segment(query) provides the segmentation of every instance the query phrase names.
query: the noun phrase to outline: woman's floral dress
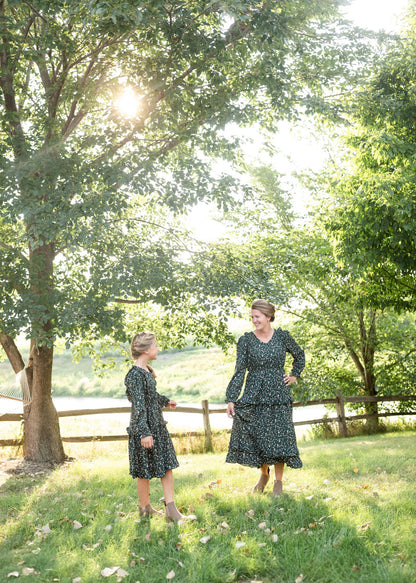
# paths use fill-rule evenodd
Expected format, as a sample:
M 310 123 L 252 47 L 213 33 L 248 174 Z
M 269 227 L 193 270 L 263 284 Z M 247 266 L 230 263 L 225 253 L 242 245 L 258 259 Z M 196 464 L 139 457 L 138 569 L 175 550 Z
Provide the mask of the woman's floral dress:
M 226 402 L 235 402 L 235 412 L 227 457 L 225 461 L 253 467 L 260 467 L 264 464 L 273 465 L 282 462 L 293 468 L 299 468 L 303 466 L 300 459 L 292 417 L 292 406 L 293 400 L 289 387 L 285 385 L 283 378 L 286 353 L 289 352 L 293 357 L 291 375 L 299 377 L 305 365 L 304 352 L 286 330 L 279 328 L 274 330 L 272 337 L 267 343 L 260 341 L 253 332 L 245 333 L 237 342 L 237 355 L 235 372 L 226 390 Z M 244 393 L 239 397 L 245 380 Z
M 133 366 L 125 377 L 125 383 L 127 396 L 132 405 L 131 410 L 130 424 L 127 430 L 129 437 L 128 443 L 130 470 L 130 475 L 134 478 L 141 478 L 150 479 L 154 477 L 163 477 L 167 471 L 179 466 L 172 442 L 166 427 L 166 423 L 162 414 L 162 407 L 168 406 L 169 398 L 159 395 L 156 390 L 156 381 L 151 373 L 137 366 Z M 141 444 L 141 438 L 152 435 L 154 444 L 152 449 L 146 449 Z

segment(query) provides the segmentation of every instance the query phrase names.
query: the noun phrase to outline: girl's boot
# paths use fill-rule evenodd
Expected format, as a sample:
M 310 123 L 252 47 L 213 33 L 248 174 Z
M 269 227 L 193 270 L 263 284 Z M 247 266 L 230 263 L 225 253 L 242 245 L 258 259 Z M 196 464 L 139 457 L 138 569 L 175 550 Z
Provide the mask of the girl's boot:
M 263 492 L 265 487 L 269 480 L 270 469 L 268 469 L 268 474 L 261 473 L 260 477 L 253 489 L 253 493 L 258 492 Z

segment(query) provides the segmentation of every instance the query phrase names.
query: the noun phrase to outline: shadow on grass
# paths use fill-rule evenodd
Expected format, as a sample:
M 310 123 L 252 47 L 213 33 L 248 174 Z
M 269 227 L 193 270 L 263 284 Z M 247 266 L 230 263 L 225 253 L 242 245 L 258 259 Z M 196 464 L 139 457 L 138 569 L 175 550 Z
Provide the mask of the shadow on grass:
M 405 581 L 404 573 L 389 567 L 388 558 L 376 553 L 369 537 L 370 530 L 358 530 L 349 516 L 339 519 L 332 515 L 330 498 L 325 490 L 300 490 L 285 483 L 286 492 L 278 500 L 269 494 L 253 495 L 248 492 L 254 472 L 223 467 L 216 456 L 188 456 L 175 474 L 176 505 L 197 515 L 197 521 L 181 524 L 167 523 L 163 517 L 139 518 L 135 482 L 128 476 L 127 461 L 114 458 L 73 464 L 45 475 L 28 479 L 27 490 L 19 491 L 20 478 L 11 477 L 1 494 L 5 504 L 15 505 L 16 509 L 1 540 L 0 551 L 5 563 L 0 569 L 0 580 L 6 580 L 10 571 L 22 572 L 23 565 L 36 571 L 36 582 L 69 581 L 79 577 L 83 583 L 95 583 L 102 579 L 101 570 L 118 568 L 123 570 L 119 576 L 116 570 L 108 580 L 115 581 L 157 583 L 171 579 L 185 583 L 223 583 L 257 581 L 280 583 L 293 583 L 297 580 L 312 583 L 378 582 Z M 151 503 L 158 508 L 162 508 L 160 480 L 151 480 Z M 349 504 L 354 504 L 354 497 L 348 494 Z M 16 492 L 10 487 L 14 481 Z

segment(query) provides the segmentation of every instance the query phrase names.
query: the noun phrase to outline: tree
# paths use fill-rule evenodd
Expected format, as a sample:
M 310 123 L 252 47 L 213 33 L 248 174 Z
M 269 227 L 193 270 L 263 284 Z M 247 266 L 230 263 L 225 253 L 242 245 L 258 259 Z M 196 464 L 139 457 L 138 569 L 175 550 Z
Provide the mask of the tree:
M 350 129 L 345 136 L 346 158 L 335 171 L 329 171 L 327 189 L 332 197 L 328 214 L 327 226 L 337 243 L 337 252 L 340 259 L 344 258 L 369 282 L 368 289 L 369 299 L 375 307 L 391 306 L 398 310 L 414 310 L 416 303 L 416 246 L 414 234 L 416 229 L 416 175 L 414 165 L 416 150 L 415 130 L 416 106 L 414 87 L 416 76 L 416 2 L 409 2 L 407 23 L 401 36 L 392 43 L 383 58 L 374 64 L 372 74 L 364 81 L 349 105 L 349 117 Z
M 331 49 L 336 1 L 230 2 L 107 0 L 69 1 L 23 0 L 0 0 L 1 157 L 0 274 L 2 289 L 0 304 L 0 342 L 16 372 L 24 365 L 14 339 L 22 331 L 31 342 L 30 360 L 26 367 L 33 397 L 25 421 L 26 454 L 29 459 L 61 461 L 64 457 L 57 416 L 51 398 L 51 377 L 54 343 L 58 337 L 70 344 L 82 338 L 88 344 L 107 335 L 118 341 L 125 340 L 123 302 L 150 302 L 166 306 L 175 293 L 183 303 L 186 289 L 179 273 L 182 250 L 173 221 L 166 222 L 163 205 L 177 214 L 204 197 L 227 206 L 235 185 L 230 177 L 213 178 L 209 171 L 209 157 L 237 158 L 236 146 L 223 130 L 229 122 L 245 125 L 260 119 L 271 128 L 279 117 L 292 114 L 324 93 L 322 87 L 329 78 L 344 83 L 344 54 Z M 126 90 L 140 99 L 138 109 L 127 116 L 116 104 Z M 158 237 L 160 220 L 167 236 Z M 212 324 L 207 332 L 216 335 Z

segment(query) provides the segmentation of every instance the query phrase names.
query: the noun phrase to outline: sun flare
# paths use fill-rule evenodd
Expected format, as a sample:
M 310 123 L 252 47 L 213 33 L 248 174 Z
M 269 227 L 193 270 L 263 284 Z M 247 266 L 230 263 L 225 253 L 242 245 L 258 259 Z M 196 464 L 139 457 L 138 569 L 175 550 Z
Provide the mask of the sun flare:
M 133 118 L 137 113 L 139 106 L 140 101 L 139 97 L 132 88 L 126 88 L 120 96 L 116 102 L 116 106 L 118 110 L 124 117 Z

